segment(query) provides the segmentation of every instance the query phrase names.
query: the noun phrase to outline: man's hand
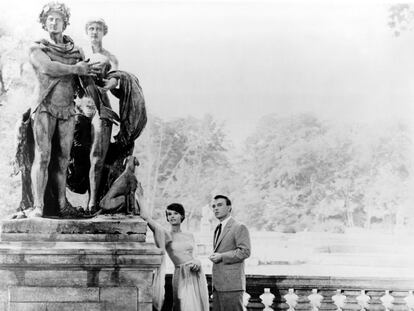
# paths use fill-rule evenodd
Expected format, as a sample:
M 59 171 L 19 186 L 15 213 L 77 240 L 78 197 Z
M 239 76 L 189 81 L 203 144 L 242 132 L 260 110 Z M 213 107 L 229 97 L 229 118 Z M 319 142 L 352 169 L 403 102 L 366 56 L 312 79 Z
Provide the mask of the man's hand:
M 222 255 L 219 253 L 213 253 L 213 254 L 209 256 L 209 258 L 212 262 L 217 264 L 218 263 L 222 261 Z
M 110 78 L 112 79 L 107 80 L 109 79 L 103 79 L 104 83 L 103 89 L 108 90 L 109 90 L 113 89 L 117 87 L 118 81 L 116 78 Z
M 100 70 L 97 68 L 93 66 L 97 64 L 98 63 L 90 63 L 87 61 L 80 61 L 74 65 L 75 67 L 75 73 L 79 75 L 92 75 L 92 76 L 96 75 L 100 73 Z

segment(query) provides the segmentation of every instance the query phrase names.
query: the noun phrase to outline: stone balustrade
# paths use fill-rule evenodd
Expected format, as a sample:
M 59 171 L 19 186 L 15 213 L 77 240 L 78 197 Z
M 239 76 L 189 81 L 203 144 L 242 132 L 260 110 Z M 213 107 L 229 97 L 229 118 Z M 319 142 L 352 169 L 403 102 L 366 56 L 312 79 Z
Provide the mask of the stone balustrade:
M 247 275 L 247 289 L 246 310 L 251 311 L 267 310 L 288 311 L 414 311 L 414 278 L 389 278 L 321 277 L 289 276 L 275 276 Z M 166 279 L 166 300 L 163 310 L 171 310 L 172 296 L 172 274 L 167 274 Z M 207 275 L 210 295 L 211 293 L 211 275 Z

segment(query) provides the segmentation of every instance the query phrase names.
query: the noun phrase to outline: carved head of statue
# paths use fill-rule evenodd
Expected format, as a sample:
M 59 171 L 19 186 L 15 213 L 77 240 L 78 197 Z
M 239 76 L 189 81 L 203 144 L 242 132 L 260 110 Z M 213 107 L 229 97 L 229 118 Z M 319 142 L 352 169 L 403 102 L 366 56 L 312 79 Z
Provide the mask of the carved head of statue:
M 108 27 L 104 19 L 100 18 L 94 18 L 88 20 L 85 25 L 85 31 L 88 36 L 90 32 L 94 30 L 97 31 L 102 31 L 102 35 L 105 36 L 108 32 Z
M 68 7 L 63 3 L 57 2 L 49 2 L 43 6 L 42 10 L 39 16 L 39 22 L 42 24 L 42 28 L 47 31 L 46 22 L 48 18 L 48 16 L 52 14 L 53 13 L 57 13 L 61 15 L 63 23 L 63 30 L 65 30 L 67 26 L 68 24 L 69 26 L 70 11 Z

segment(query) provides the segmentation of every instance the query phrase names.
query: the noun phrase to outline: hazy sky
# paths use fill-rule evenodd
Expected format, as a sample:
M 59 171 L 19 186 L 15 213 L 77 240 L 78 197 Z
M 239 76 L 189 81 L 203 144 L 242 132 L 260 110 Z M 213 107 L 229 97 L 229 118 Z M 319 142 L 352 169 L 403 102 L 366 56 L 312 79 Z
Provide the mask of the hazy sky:
M 413 78 L 414 33 L 409 32 L 395 39 L 387 25 L 389 4 L 372 1 L 239 1 L 232 0 L 216 1 L 91 1 L 65 1 L 72 10 L 71 24 L 66 31 L 80 45 L 87 45 L 83 26 L 88 17 L 102 17 L 108 22 L 109 32 L 104 41 L 104 46 L 119 58 L 121 69 L 132 72 L 140 78 L 146 98 L 149 111 L 165 118 L 193 115 L 200 116 L 209 113 L 226 122 L 232 138 L 240 142 L 253 128 L 261 116 L 270 113 L 286 114 L 311 111 L 326 118 L 354 120 L 375 120 L 391 116 L 408 118 L 413 114 L 414 91 Z M 17 23 L 32 24 L 39 35 L 44 35 L 39 24 L 35 23 L 44 1 L 6 2 L 8 18 Z

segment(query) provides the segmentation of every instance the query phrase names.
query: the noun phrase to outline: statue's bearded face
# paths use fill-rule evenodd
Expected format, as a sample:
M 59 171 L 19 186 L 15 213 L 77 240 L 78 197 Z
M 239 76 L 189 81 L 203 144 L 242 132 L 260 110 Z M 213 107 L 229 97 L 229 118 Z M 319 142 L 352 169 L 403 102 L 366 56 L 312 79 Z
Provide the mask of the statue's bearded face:
M 47 17 L 45 22 L 46 26 L 46 30 L 50 33 L 62 33 L 64 28 L 64 23 L 63 18 L 61 14 L 57 12 L 51 12 Z

